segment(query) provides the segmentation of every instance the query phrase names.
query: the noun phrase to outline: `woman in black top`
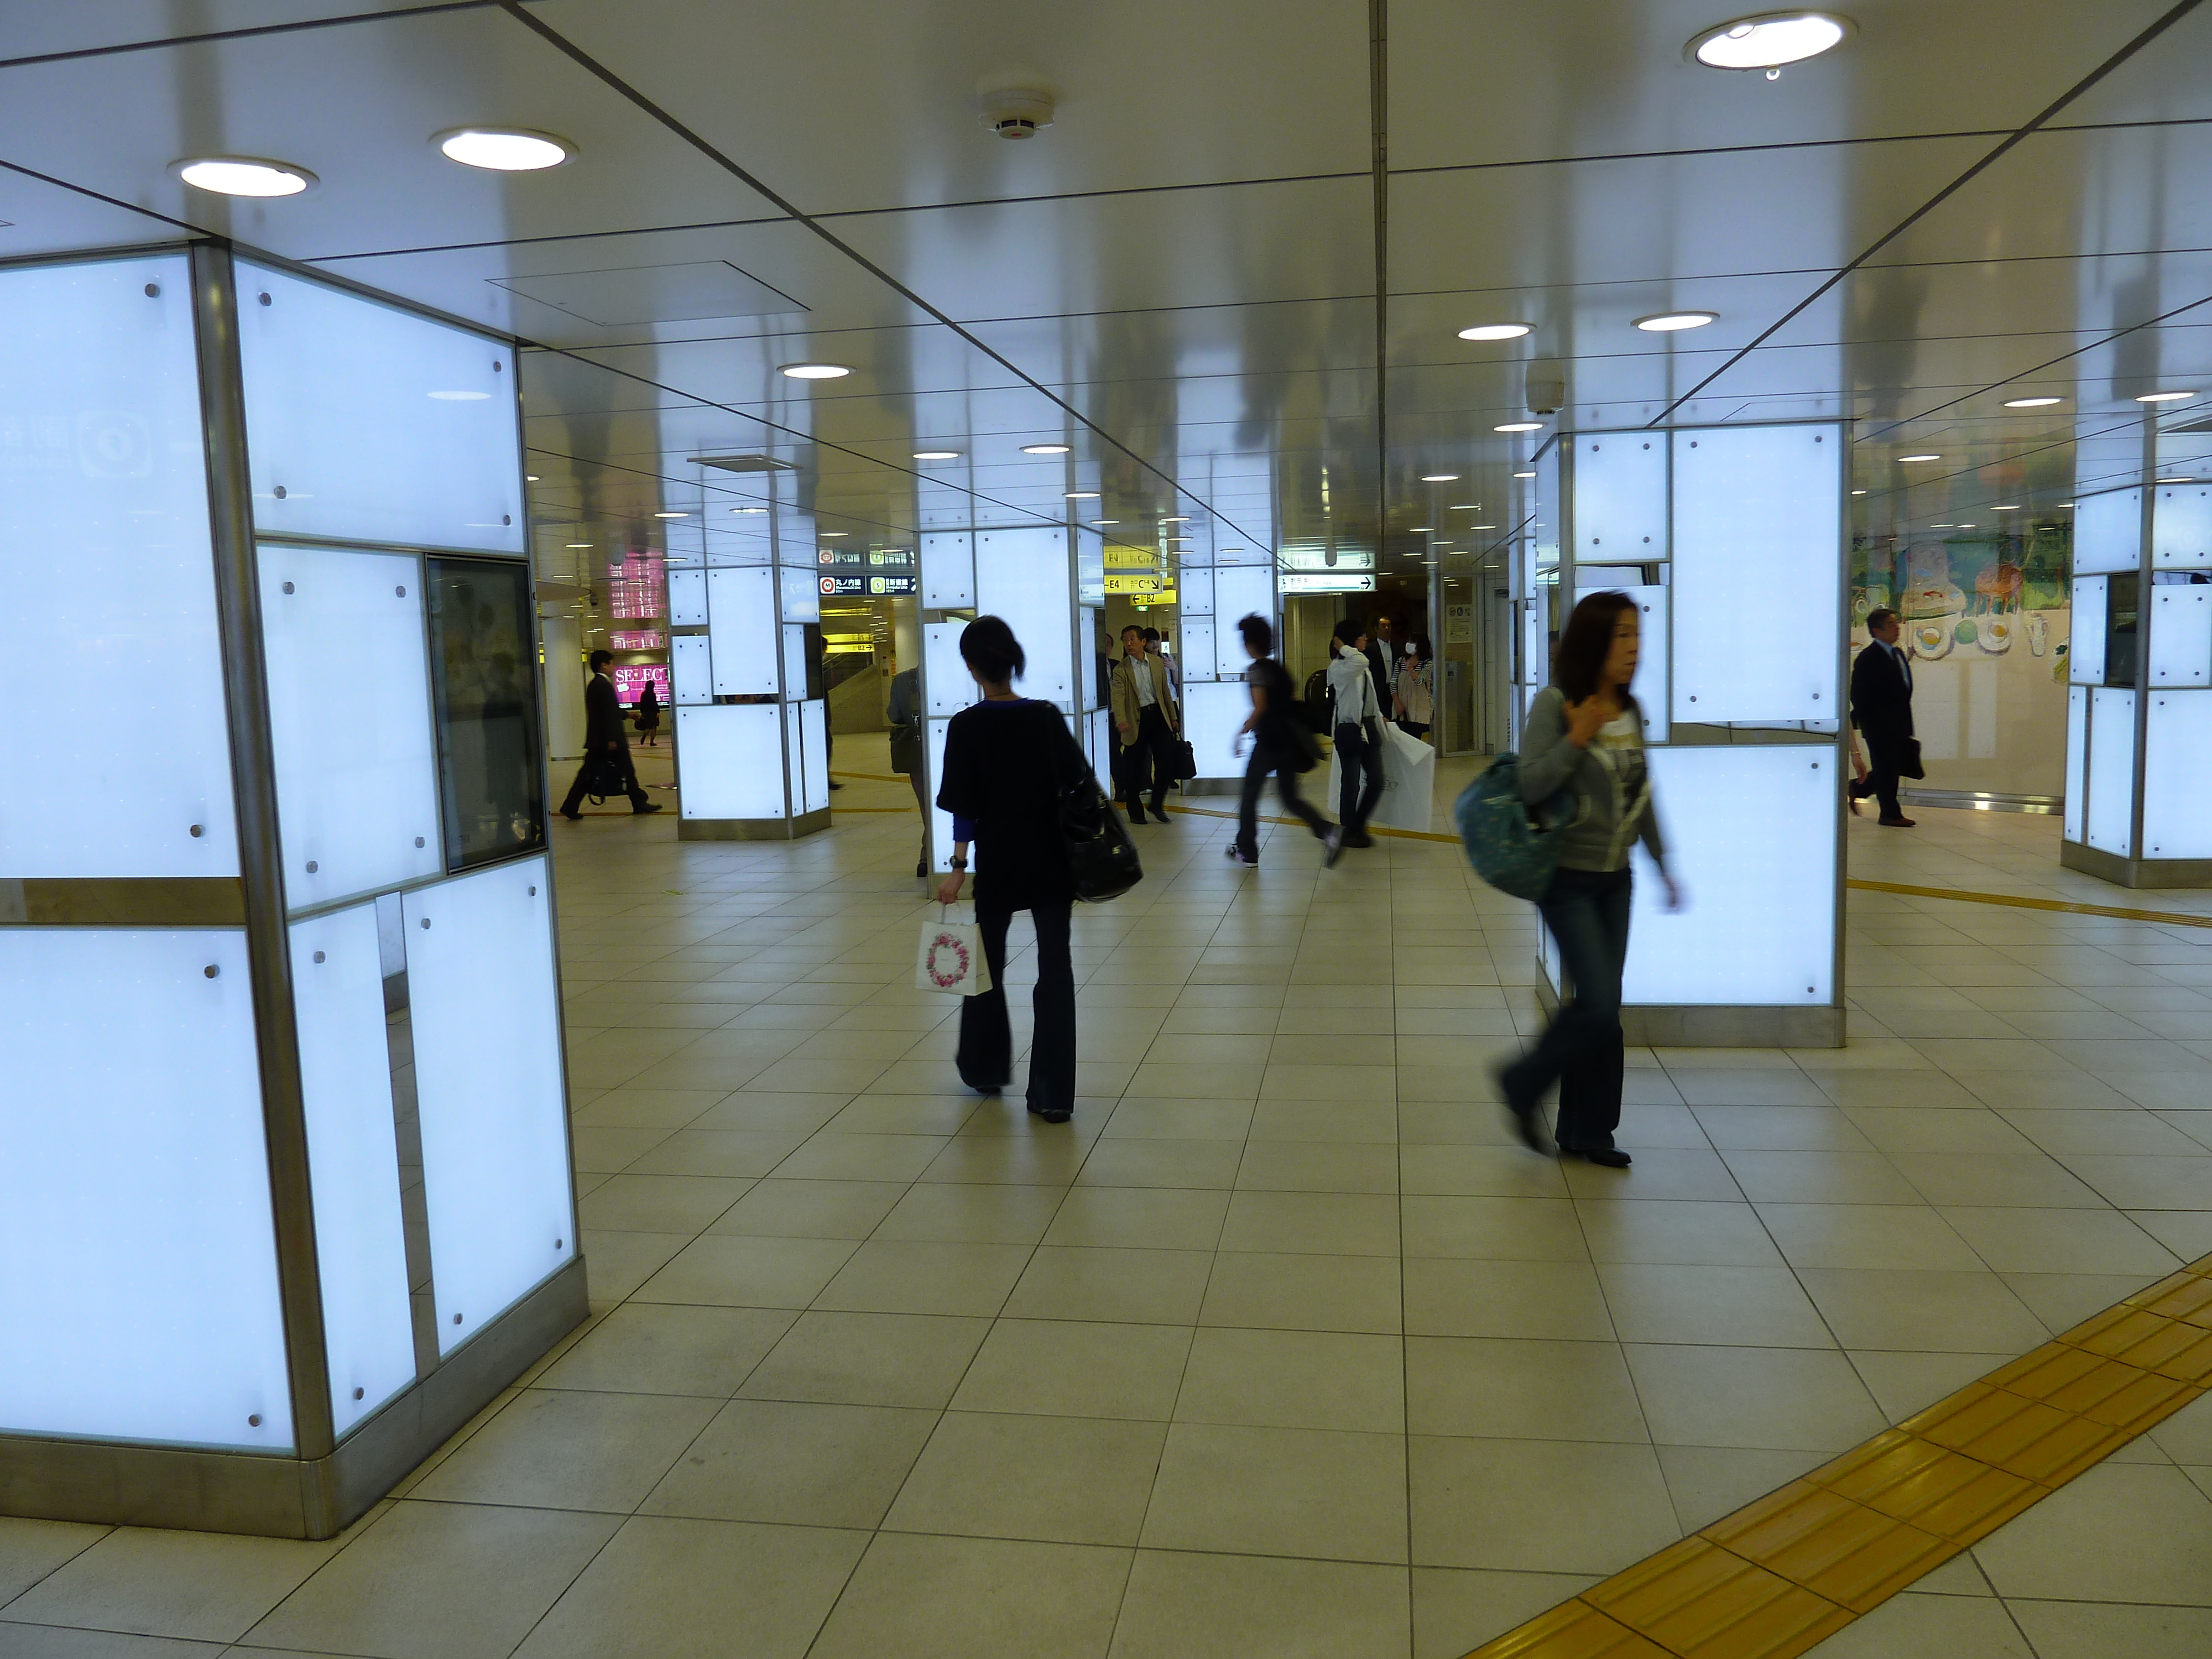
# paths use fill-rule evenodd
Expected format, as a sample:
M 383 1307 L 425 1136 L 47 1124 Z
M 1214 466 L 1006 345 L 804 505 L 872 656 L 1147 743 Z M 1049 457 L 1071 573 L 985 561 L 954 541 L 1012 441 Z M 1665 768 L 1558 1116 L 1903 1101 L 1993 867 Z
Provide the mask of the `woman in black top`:
M 648 678 L 644 684 L 637 706 L 637 726 L 647 746 L 656 746 L 660 708 L 655 683 Z
M 1244 617 L 1237 625 L 1252 662 L 1246 675 L 1254 708 L 1239 732 L 1252 734 L 1254 743 L 1241 796 L 1238 833 L 1226 854 L 1237 864 L 1257 865 L 1256 806 L 1269 771 L 1276 775 L 1284 806 L 1305 823 L 1317 839 L 1326 839 L 1329 825 L 1319 812 L 1302 799 L 1297 785 L 1302 749 L 1288 722 L 1301 718 L 1297 711 L 1295 690 L 1288 672 L 1270 655 L 1273 641 L 1271 624 L 1255 614 Z
M 957 1062 L 963 1082 L 983 1093 L 998 1094 L 1012 1079 L 1011 1034 L 1003 980 L 1008 926 L 1014 910 L 1032 913 L 1039 959 L 1027 1109 L 1048 1122 L 1066 1122 L 1072 1115 L 1076 1084 L 1076 1019 L 1069 934 L 1073 892 L 1059 819 L 1062 790 L 1090 770 L 1060 713 L 1049 703 L 1018 697 L 1011 684 L 1026 665 L 1024 653 L 1005 621 L 988 615 L 968 625 L 959 641 L 963 659 L 983 691 L 983 700 L 952 717 L 948 724 L 937 806 L 953 814 L 955 843 L 951 872 L 939 884 L 938 898 L 948 905 L 960 899 L 971 842 L 975 849 L 975 902 L 993 988 L 963 1001 Z

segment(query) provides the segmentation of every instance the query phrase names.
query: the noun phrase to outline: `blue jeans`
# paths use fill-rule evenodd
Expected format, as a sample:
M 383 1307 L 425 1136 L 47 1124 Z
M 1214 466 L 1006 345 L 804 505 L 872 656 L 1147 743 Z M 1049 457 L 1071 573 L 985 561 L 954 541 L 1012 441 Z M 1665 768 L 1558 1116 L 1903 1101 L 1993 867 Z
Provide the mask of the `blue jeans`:
M 1571 1000 L 1564 1003 L 1534 1048 L 1504 1073 L 1508 1091 L 1517 1099 L 1535 1098 L 1556 1079 L 1559 1086 L 1557 1140 L 1563 1148 L 1577 1151 L 1609 1148 L 1620 1121 L 1624 1067 L 1623 1036 L 1620 1019 L 1625 961 L 1629 934 L 1632 881 L 1630 871 L 1596 872 L 1560 868 L 1537 908 L 1558 944 L 1564 972 L 1563 994 L 1571 986 Z

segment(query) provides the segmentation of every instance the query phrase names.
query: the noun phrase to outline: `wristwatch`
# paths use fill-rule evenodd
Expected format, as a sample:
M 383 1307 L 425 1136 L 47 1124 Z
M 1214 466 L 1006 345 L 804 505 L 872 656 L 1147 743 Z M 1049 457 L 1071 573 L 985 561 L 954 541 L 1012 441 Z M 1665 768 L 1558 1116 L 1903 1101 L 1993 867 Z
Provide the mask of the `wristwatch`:
M 966 872 L 969 867 L 969 861 L 963 858 L 955 858 L 948 860 L 948 868 L 954 872 Z

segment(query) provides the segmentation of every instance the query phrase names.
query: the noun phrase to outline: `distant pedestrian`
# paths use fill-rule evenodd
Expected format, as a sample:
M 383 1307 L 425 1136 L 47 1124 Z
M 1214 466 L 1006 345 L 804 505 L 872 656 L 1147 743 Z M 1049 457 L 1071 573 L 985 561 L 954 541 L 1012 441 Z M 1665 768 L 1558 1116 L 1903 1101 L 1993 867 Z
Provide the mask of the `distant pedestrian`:
M 1434 672 L 1431 646 L 1427 635 L 1415 635 L 1407 641 L 1405 654 L 1401 658 L 1393 686 L 1394 717 L 1400 728 L 1415 738 L 1425 738 L 1433 720 Z
M 1291 723 L 1304 720 L 1290 674 L 1271 654 L 1273 643 L 1272 625 L 1255 614 L 1243 617 L 1238 625 L 1244 647 L 1252 660 L 1246 675 L 1253 708 L 1240 731 L 1254 739 L 1239 805 L 1238 832 L 1227 854 L 1239 865 L 1257 865 L 1256 810 L 1268 773 L 1275 774 L 1284 807 L 1306 824 L 1316 838 L 1327 841 L 1330 828 L 1321 814 L 1302 799 L 1296 779 L 1311 763 L 1304 757 L 1313 741 Z
M 927 788 L 925 741 L 918 667 L 910 667 L 893 675 L 889 690 L 887 716 L 890 725 L 890 759 L 894 770 L 908 776 L 921 816 L 921 846 L 915 874 L 919 879 L 927 876 L 932 822 Z
M 1146 823 L 1142 798 L 1149 787 L 1152 815 L 1164 822 L 1166 793 L 1174 778 L 1175 747 L 1180 720 L 1169 674 L 1163 659 L 1149 651 L 1143 629 L 1133 623 L 1121 632 L 1125 655 L 1116 668 L 1111 686 L 1111 713 L 1120 736 L 1120 781 L 1127 820 L 1133 825 Z
M 584 759 L 560 811 L 571 821 L 581 817 L 580 805 L 587 794 L 604 799 L 614 793 L 627 793 L 635 814 L 660 811 L 660 804 L 651 801 L 636 779 L 618 696 L 606 672 L 612 660 L 611 653 L 604 649 L 592 652 L 588 659 L 591 675 L 584 691 L 586 721 Z
M 1328 678 L 1333 697 L 1333 741 L 1340 772 L 1338 828 L 1328 836 L 1324 864 L 1333 867 L 1346 848 L 1372 846 L 1365 824 L 1384 790 L 1382 756 L 1381 708 L 1367 647 L 1370 642 L 1361 623 L 1346 617 L 1335 624 Z
M 1051 703 L 1019 697 L 1011 687 L 1025 666 L 1025 654 L 1006 623 L 985 615 L 962 631 L 960 654 L 985 695 L 948 722 L 938 806 L 953 815 L 954 848 L 937 896 L 945 905 L 959 902 L 971 844 L 975 849 L 975 916 L 981 934 L 993 988 L 963 1000 L 957 1057 L 963 1082 L 985 1094 L 999 1094 L 1012 1079 L 1012 1043 L 1005 988 L 1006 942 L 1012 912 L 1028 909 L 1036 926 L 1036 970 L 1027 1109 L 1048 1122 L 1066 1122 L 1072 1115 L 1076 1086 L 1076 1006 L 1069 936 L 1074 891 L 1061 831 L 1060 810 L 1065 784 L 1090 769 L 1060 712 Z
M 1390 705 L 1401 650 L 1393 623 L 1389 616 L 1376 615 L 1370 623 L 1364 648 L 1374 678 L 1378 707 L 1387 708 Z
M 654 681 L 649 678 L 645 681 L 637 705 L 637 726 L 643 746 L 657 746 L 657 732 L 660 724 L 660 705 Z
M 1558 1149 L 1609 1167 L 1626 1168 L 1632 1158 L 1613 1144 L 1620 1114 L 1625 1057 L 1620 1015 L 1632 903 L 1631 848 L 1639 839 L 1658 865 L 1668 908 L 1679 908 L 1682 898 L 1667 863 L 1644 754 L 1639 706 L 1629 690 L 1638 663 L 1639 629 L 1637 606 L 1626 595 L 1613 591 L 1586 596 L 1571 612 L 1555 659 L 1553 684 L 1537 695 L 1530 708 L 1518 761 L 1521 799 L 1533 809 L 1568 787 L 1575 797 L 1574 817 L 1562 831 L 1559 865 L 1537 908 L 1559 945 L 1565 1001 L 1534 1048 L 1498 1075 L 1508 1109 L 1525 1142 L 1545 1151 L 1541 1097 L 1555 1080 L 1559 1085 Z
M 1852 665 L 1850 685 L 1852 720 L 1865 740 L 1871 763 L 1871 775 L 1853 782 L 1850 791 L 1856 799 L 1873 794 L 1880 804 L 1879 823 L 1889 827 L 1916 827 L 1916 822 L 1904 816 L 1898 798 L 1899 779 L 1911 765 L 1914 730 L 1912 707 L 1913 680 L 1909 661 L 1899 643 L 1902 624 L 1895 611 L 1884 608 L 1870 611 L 1866 623 L 1871 640 Z

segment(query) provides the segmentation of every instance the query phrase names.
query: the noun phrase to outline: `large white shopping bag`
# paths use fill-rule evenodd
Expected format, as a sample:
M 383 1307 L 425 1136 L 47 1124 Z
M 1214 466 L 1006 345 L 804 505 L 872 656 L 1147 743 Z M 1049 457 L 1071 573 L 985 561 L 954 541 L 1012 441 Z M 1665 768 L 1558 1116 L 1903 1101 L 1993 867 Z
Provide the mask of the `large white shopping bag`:
M 1425 832 L 1432 830 L 1435 752 L 1425 741 L 1412 738 L 1394 725 L 1382 726 L 1381 750 L 1384 788 L 1370 818 L 1370 824 Z M 1326 802 L 1333 811 L 1342 803 L 1342 758 L 1333 754 Z
M 939 918 L 925 920 L 919 941 L 915 979 L 917 988 L 967 996 L 989 992 L 992 983 L 980 928 L 971 921 L 957 920 L 954 907 L 942 907 Z

